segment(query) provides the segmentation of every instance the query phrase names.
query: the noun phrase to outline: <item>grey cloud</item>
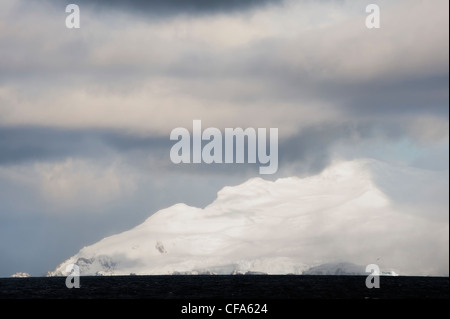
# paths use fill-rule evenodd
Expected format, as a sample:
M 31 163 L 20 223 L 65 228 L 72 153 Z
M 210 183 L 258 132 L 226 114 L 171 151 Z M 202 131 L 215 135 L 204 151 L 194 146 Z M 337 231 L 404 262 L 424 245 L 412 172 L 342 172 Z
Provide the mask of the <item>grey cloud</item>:
M 203 165 L 193 164 L 174 165 L 169 158 L 170 149 L 175 142 L 169 140 L 169 136 L 165 137 L 148 137 L 135 135 L 118 131 L 102 130 L 69 130 L 49 128 L 27 127 L 16 127 L 14 128 L 0 128 L 0 165 L 16 165 L 37 162 L 53 162 L 63 160 L 68 157 L 108 161 L 118 156 L 129 165 L 139 170 L 147 170 L 149 166 L 148 159 L 156 161 L 160 170 L 175 173 L 197 175 L 214 175 L 218 176 L 233 175 L 250 177 L 257 173 L 259 164 L 238 164 L 234 165 L 222 164 Z M 350 143 L 356 134 L 361 141 L 372 139 L 376 137 L 382 140 L 400 140 L 404 135 L 402 129 L 396 126 L 373 122 L 362 122 L 355 125 L 350 125 L 346 123 L 330 125 L 322 127 L 312 127 L 306 128 L 300 133 L 279 140 L 279 174 L 275 174 L 274 179 L 286 174 L 285 168 L 299 163 L 303 164 L 295 173 L 301 175 L 317 173 L 329 164 L 333 156 L 332 152 L 336 145 Z M 284 128 L 279 128 L 281 133 Z M 383 133 L 380 135 L 380 127 Z
M 87 5 L 92 6 L 97 9 L 108 9 L 110 8 L 122 10 L 129 10 L 136 13 L 142 13 L 152 15 L 170 15 L 182 13 L 195 14 L 199 14 L 221 12 L 226 12 L 242 10 L 246 10 L 251 8 L 265 5 L 269 3 L 281 3 L 285 0 L 133 0 L 129 1 L 113 0 L 79 0 L 78 5 Z
M 358 74 L 346 77 L 338 71 L 332 72 L 329 77 L 322 75 L 328 63 L 336 59 L 344 64 L 346 50 L 340 50 L 340 43 L 335 43 L 336 51 L 327 53 L 321 44 L 307 37 L 305 45 L 295 45 L 297 38 L 279 39 L 268 38 L 252 42 L 242 47 L 217 50 L 210 46 L 200 46 L 187 43 L 183 49 L 174 45 L 175 41 L 157 41 L 148 53 L 153 54 L 156 50 L 158 58 L 169 52 L 174 52 L 174 58 L 169 60 L 134 61 L 124 57 L 108 62 L 90 60 L 94 46 L 71 34 L 63 33 L 59 49 L 51 54 L 52 58 L 27 44 L 14 42 L 6 47 L 6 52 L 35 52 L 30 58 L 23 57 L 20 65 L 15 66 L 7 60 L 0 63 L 0 80 L 6 84 L 20 87 L 22 92 L 32 91 L 34 86 L 83 88 L 93 85 L 115 92 L 130 87 L 139 87 L 144 81 L 165 78 L 174 95 L 191 96 L 199 101 L 210 100 L 213 107 L 215 101 L 227 101 L 244 108 L 249 105 L 263 112 L 280 101 L 292 104 L 305 105 L 321 102 L 332 104 L 340 120 L 348 119 L 365 121 L 382 117 L 394 119 L 392 125 L 396 127 L 401 120 L 403 127 L 409 116 L 431 115 L 448 118 L 448 58 L 433 60 L 445 45 L 424 51 L 418 50 L 417 46 L 399 48 L 387 57 L 387 61 L 403 54 L 408 61 L 410 55 L 417 55 L 415 64 L 411 64 L 412 69 L 430 66 L 430 70 L 412 74 L 393 68 L 384 71 L 377 75 L 360 79 Z M 135 7 L 156 5 L 163 2 L 142 1 L 124 2 L 112 1 L 113 5 Z M 356 40 L 355 48 L 368 46 L 368 40 L 361 36 Z M 228 2 L 232 8 L 234 1 L 207 1 L 212 8 Z M 297 64 L 283 57 L 298 56 L 300 60 Z M 302 116 L 293 106 L 292 111 L 293 118 Z M 422 34 L 415 34 L 417 41 L 425 39 Z M 177 1 L 168 1 L 167 6 L 176 6 Z M 114 50 L 120 53 L 123 48 L 120 44 Z M 203 1 L 191 1 L 192 5 L 200 5 Z M 130 51 L 140 56 L 138 47 Z M 230 80 L 240 84 L 228 87 Z M 33 67 L 29 67 L 25 61 L 33 61 Z M 253 85 L 258 87 L 255 91 L 247 88 Z M 434 36 L 441 38 L 445 31 Z M 62 41 L 65 36 L 69 36 L 69 41 Z M 93 1 L 97 3 L 107 5 L 102 1 Z M 416 49 L 410 53 L 404 49 Z M 334 38 L 327 38 L 333 44 Z M 316 47 L 316 52 L 308 47 Z M 315 53 L 322 58 L 315 57 Z
M 203 165 L 191 164 L 175 165 L 170 161 L 169 152 L 175 141 L 170 141 L 168 137 L 145 137 L 106 130 L 69 130 L 49 128 L 25 127 L 16 127 L 14 128 L 0 128 L 0 147 L 2 151 L 0 155 L 0 165 L 17 165 L 35 162 L 52 162 L 62 160 L 69 157 L 93 159 L 94 160 L 113 158 L 118 155 L 130 165 L 142 170 L 146 170 L 148 165 L 144 162 L 150 158 L 158 161 L 161 170 L 169 171 L 181 174 L 225 176 L 224 175 L 243 175 L 250 177 L 258 171 L 259 164 L 238 164 L 234 165 L 222 164 Z M 333 127 L 324 129 L 309 129 L 296 136 L 280 140 L 279 149 L 280 168 L 288 166 L 294 162 L 310 163 L 298 174 L 309 174 L 322 170 L 330 160 L 329 147 L 338 141 L 335 137 L 339 136 L 343 139 L 350 134 L 346 128 L 340 127 Z
M 135 136 L 124 133 L 107 130 L 76 130 L 41 127 L 18 126 L 16 127 L 0 127 L 0 165 L 13 165 L 39 161 L 54 161 L 63 159 L 68 157 L 91 158 L 106 157 L 119 153 L 124 154 L 131 153 L 136 151 L 157 154 L 165 153 L 168 148 L 168 140 L 161 137 L 143 137 Z

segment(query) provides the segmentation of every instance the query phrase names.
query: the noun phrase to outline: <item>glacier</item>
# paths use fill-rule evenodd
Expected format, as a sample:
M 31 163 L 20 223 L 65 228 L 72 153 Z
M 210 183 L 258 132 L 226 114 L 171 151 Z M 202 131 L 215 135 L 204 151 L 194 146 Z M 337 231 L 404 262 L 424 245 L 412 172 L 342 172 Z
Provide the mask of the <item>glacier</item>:
M 340 265 L 338 273 L 362 274 L 366 265 L 374 263 L 379 265 L 382 270 L 391 271 L 405 275 L 448 275 L 449 230 L 448 225 L 448 204 L 436 204 L 436 197 L 428 196 L 430 188 L 449 188 L 445 175 L 400 165 L 395 165 L 368 159 L 336 162 L 319 174 L 303 178 L 290 177 L 269 181 L 256 177 L 234 187 L 227 186 L 218 192 L 216 200 L 204 208 L 191 207 L 184 204 L 177 204 L 153 214 L 141 224 L 128 231 L 102 239 L 98 242 L 84 248 L 49 272 L 47 276 L 64 276 L 67 264 L 78 264 L 81 275 L 131 275 L 204 274 L 243 274 L 247 273 L 292 274 L 336 273 L 336 264 Z M 414 199 L 414 205 L 408 205 L 408 198 Z M 409 193 L 400 195 L 403 186 Z

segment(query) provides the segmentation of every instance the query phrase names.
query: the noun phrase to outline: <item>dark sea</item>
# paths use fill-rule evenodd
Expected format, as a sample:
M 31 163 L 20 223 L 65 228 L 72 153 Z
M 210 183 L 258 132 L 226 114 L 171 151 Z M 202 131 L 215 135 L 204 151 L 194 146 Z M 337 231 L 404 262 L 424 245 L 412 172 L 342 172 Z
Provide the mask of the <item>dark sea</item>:
M 335 311 L 339 304 L 342 311 L 354 309 L 350 301 L 357 300 L 372 314 L 378 309 L 380 313 L 388 310 L 379 310 L 380 304 L 372 304 L 373 300 L 387 300 L 393 305 L 402 300 L 411 300 L 408 305 L 400 304 L 401 313 L 405 314 L 404 310 L 419 305 L 418 300 L 439 300 L 447 302 L 449 298 L 449 277 L 380 277 L 380 288 L 368 289 L 365 284 L 366 276 L 313 276 L 236 275 L 194 276 L 138 276 L 80 277 L 80 288 L 67 289 L 64 277 L 36 278 L 0 278 L 0 299 L 71 299 L 70 307 L 76 307 L 75 299 L 81 300 L 88 299 L 112 299 L 117 300 L 102 308 L 114 309 L 114 305 L 118 307 L 121 303 L 119 299 L 139 299 L 145 301 L 145 309 L 167 314 L 166 318 L 203 317 L 227 317 L 246 316 L 250 318 L 264 317 L 277 318 L 288 318 L 287 314 L 305 311 L 309 308 L 313 308 L 315 312 L 322 311 Z M 215 313 L 197 313 L 208 308 L 197 308 L 207 305 L 215 307 Z M 17 309 L 22 308 L 11 301 L 7 301 Z M 427 306 L 426 309 L 437 309 L 437 305 Z M 266 312 L 253 313 L 264 308 Z M 332 305 L 325 301 L 333 301 Z M 411 310 L 414 314 L 417 310 Z
M 386 299 L 449 299 L 449 277 L 380 277 L 380 288 L 368 289 L 365 284 L 366 276 L 313 276 L 285 275 L 281 276 L 273 275 L 244 275 L 180 276 L 176 276 L 96 276 L 80 278 L 80 288 L 67 289 L 64 277 L 0 278 L 0 298 L 27 299 L 62 299 L 72 298 L 95 299 L 133 299 L 137 298 L 154 299 L 231 299 L 235 298 L 242 299 Z

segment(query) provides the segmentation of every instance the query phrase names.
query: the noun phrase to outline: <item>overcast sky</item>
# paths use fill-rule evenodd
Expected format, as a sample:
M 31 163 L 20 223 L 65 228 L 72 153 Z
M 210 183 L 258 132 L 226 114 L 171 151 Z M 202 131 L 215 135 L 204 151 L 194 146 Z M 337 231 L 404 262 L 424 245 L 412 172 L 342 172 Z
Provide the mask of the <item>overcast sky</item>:
M 371 1 L 235 0 L 74 1 L 81 8 L 81 29 L 67 29 L 65 7 L 70 1 L 2 0 L 0 4 L 0 277 L 21 271 L 41 276 L 86 245 L 139 224 L 155 211 L 179 202 L 202 207 L 211 202 L 223 186 L 238 184 L 258 174 L 258 165 L 174 165 L 169 158 L 171 130 L 177 127 L 191 128 L 193 119 L 200 119 L 204 127 L 279 128 L 279 171 L 271 179 L 290 175 L 305 176 L 319 172 L 335 159 L 372 158 L 438 172 L 448 176 L 449 146 L 449 31 L 448 0 L 421 1 L 417 0 L 375 1 L 381 8 L 381 29 L 367 29 L 365 7 Z

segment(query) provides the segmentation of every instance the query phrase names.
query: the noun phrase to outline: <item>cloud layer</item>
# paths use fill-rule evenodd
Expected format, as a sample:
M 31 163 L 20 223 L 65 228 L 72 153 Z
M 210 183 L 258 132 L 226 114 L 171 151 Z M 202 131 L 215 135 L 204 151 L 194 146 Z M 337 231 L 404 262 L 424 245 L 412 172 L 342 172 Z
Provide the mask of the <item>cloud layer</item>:
M 378 121 L 409 131 L 410 124 L 425 114 L 431 125 L 441 127 L 440 117 L 448 118 L 446 103 L 448 99 L 448 15 L 444 9 L 446 2 L 439 5 L 417 1 L 387 5 L 383 12 L 383 27 L 376 31 L 365 29 L 363 7 L 360 14 L 346 14 L 349 5 L 333 5 L 330 11 L 328 2 L 315 4 L 292 1 L 280 6 L 263 7 L 249 15 L 235 14 L 207 15 L 195 18 L 182 16 L 161 21 L 133 20 L 131 13 L 117 11 L 100 14 L 83 7 L 83 27 L 78 31 L 62 28 L 59 10 L 37 7 L 41 12 L 20 12 L 23 19 L 35 19 L 34 27 L 20 30 L 22 21 L 7 14 L 4 24 L 9 26 L 2 32 L 1 89 L 1 122 L 5 125 L 36 125 L 77 128 L 115 128 L 166 136 L 173 127 L 188 125 L 195 117 L 209 122 L 213 126 L 278 126 L 284 136 L 300 132 L 302 128 L 339 122 L 346 126 L 353 122 Z M 315 14 L 314 23 L 305 29 L 306 20 L 296 18 L 306 9 Z M 446 127 L 436 137 L 445 135 Z M 131 2 L 136 6 L 144 2 Z

